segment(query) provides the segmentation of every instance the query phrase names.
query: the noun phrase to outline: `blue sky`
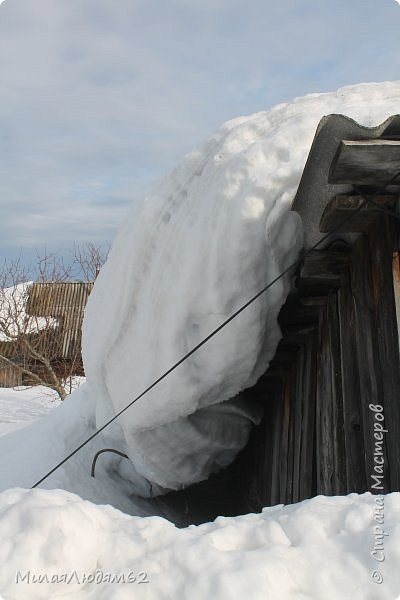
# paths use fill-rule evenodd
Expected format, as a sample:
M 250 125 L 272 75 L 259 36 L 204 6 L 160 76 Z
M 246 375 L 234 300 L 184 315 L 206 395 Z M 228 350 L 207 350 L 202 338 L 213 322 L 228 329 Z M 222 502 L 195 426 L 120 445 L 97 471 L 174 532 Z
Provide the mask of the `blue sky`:
M 128 208 L 159 177 L 172 168 L 183 154 L 191 150 L 227 119 L 265 109 L 305 93 L 330 91 L 346 84 L 400 79 L 400 5 L 393 0 L 361 0 L 328 2 L 324 0 L 109 0 L 5 0 L 0 7 L 0 259 L 43 248 L 63 252 L 76 241 L 111 241 Z

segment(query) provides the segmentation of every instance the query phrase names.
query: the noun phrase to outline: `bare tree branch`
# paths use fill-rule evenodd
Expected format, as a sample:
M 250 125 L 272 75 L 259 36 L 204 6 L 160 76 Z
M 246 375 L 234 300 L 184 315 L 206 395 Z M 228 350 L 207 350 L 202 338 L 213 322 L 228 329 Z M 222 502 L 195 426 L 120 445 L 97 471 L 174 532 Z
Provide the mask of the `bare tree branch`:
M 52 285 L 55 295 L 62 285 L 71 282 L 78 275 L 81 280 L 83 275 L 88 282 L 94 281 L 109 251 L 109 247 L 104 248 L 91 242 L 84 244 L 75 244 L 71 253 L 72 257 L 70 262 L 55 254 L 37 252 L 34 263 L 28 266 L 23 263 L 21 255 L 11 261 L 5 261 L 0 269 L 0 368 L 10 367 L 21 373 L 26 383 L 46 386 L 56 391 L 62 400 L 66 397 L 66 384 L 76 374 L 83 374 L 81 351 L 81 335 L 79 328 L 80 313 L 74 312 L 74 307 L 52 307 L 52 294 L 46 284 Z M 32 290 L 42 293 L 42 298 L 37 299 L 32 296 Z M 64 339 L 68 340 L 66 344 L 62 344 Z M 71 335 L 69 327 L 73 327 Z M 45 284 L 42 289 L 39 284 Z
M 96 278 L 102 266 L 106 261 L 110 248 L 110 244 L 102 245 L 98 245 L 93 242 L 89 242 L 85 243 L 75 243 L 72 254 L 73 256 L 73 263 L 78 266 L 86 281 L 94 281 Z

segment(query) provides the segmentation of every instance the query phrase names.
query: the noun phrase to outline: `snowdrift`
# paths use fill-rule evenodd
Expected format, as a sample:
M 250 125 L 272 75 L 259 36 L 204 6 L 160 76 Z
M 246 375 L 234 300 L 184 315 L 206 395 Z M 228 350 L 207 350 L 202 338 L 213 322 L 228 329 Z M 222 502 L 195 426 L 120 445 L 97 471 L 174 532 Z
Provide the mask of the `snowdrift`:
M 61 491 L 43 491 L 11 490 L 0 494 L 0 589 L 7 600 L 30 600 L 64 598 L 106 600 L 140 599 L 159 600 L 204 600 L 214 598 L 218 600 L 346 600 L 395 600 L 400 590 L 398 565 L 400 560 L 400 494 L 386 495 L 384 510 L 384 561 L 379 562 L 371 556 L 375 542 L 375 499 L 370 494 L 331 498 L 318 497 L 291 507 L 278 506 L 266 509 L 259 515 L 251 514 L 235 518 L 218 518 L 215 522 L 180 530 L 164 519 L 130 517 L 108 506 L 96 506 L 74 495 Z M 375 583 L 380 575 L 383 582 Z

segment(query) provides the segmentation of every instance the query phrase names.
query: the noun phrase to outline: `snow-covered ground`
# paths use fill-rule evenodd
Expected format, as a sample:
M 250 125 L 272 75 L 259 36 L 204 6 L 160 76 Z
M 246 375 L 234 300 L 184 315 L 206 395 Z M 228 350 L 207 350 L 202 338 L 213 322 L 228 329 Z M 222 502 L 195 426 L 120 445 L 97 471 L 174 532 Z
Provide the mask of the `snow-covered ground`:
M 30 490 L 15 488 L 0 493 L 0 591 L 4 600 L 49 600 L 55 598 L 122 600 L 137 598 L 153 600 L 203 600 L 213 598 L 220 600 L 339 600 L 396 600 L 400 592 L 400 574 L 397 567 L 400 560 L 400 494 L 391 494 L 385 497 L 374 497 L 369 494 L 330 498 L 320 497 L 293 506 L 265 508 L 261 515 L 250 514 L 235 518 L 219 518 L 213 523 L 179 530 L 168 521 L 159 517 L 133 517 L 108 506 L 96 505 L 64 490 Z M 28 435 L 34 455 L 36 441 L 32 431 L 49 436 L 53 427 L 61 426 L 63 419 L 57 420 L 74 397 L 69 397 L 62 406 L 47 417 L 38 415 L 38 406 L 46 412 L 54 405 L 46 390 L 1 390 L 2 410 L 15 425 L 22 419 L 21 427 L 35 420 L 35 428 L 18 430 L 19 438 L 5 435 L 1 441 L 12 440 L 11 449 L 18 453 L 18 446 Z M 11 455 L 2 460 L 10 473 L 17 467 L 19 476 L 27 482 L 35 463 L 22 452 L 14 461 Z M 49 464 L 58 458 L 57 447 L 48 445 Z M 84 490 L 84 481 L 90 482 L 89 473 L 75 470 Z M 27 463 L 25 476 L 21 467 L 23 457 Z
M 25 427 L 35 421 L 45 416 L 60 403 L 58 395 L 48 388 L 37 386 L 32 388 L 0 388 L 0 436 L 15 430 Z
M 319 497 L 294 506 L 268 508 L 258 515 L 252 514 L 234 518 L 218 518 L 215 522 L 179 530 L 165 519 L 129 517 L 109 506 L 96 506 L 64 491 L 25 490 L 15 489 L 0 494 L 0 588 L 6 599 L 31 600 L 62 598 L 105 600 L 145 599 L 152 600 L 242 600 L 246 598 L 253 600 L 394 600 L 398 596 L 400 581 L 398 566 L 400 559 L 400 498 L 397 493 L 385 497 L 384 550 L 385 562 L 378 562 L 371 557 L 374 546 L 374 500 L 370 495 L 331 498 Z M 380 585 L 371 579 L 375 577 L 383 576 L 383 581 Z
M 230 121 L 188 158 L 128 215 L 88 303 L 84 325 L 84 354 L 87 382 L 46 416 L 39 418 L 32 403 L 32 424 L 19 428 L 18 402 L 5 400 L 2 407 L 15 430 L 0 436 L 0 541 L 0 591 L 6 599 L 43 598 L 107 598 L 250 599 L 293 600 L 328 599 L 393 600 L 400 594 L 400 496 L 394 493 L 384 499 L 384 522 L 376 521 L 376 499 L 368 494 L 343 498 L 317 498 L 292 507 L 272 507 L 260 515 L 249 515 L 180 530 L 159 516 L 161 503 L 146 496 L 198 480 L 230 461 L 246 441 L 251 422 L 257 422 L 261 414 L 235 395 L 255 381 L 272 357 L 281 334 L 275 318 L 291 286 L 288 277 L 247 310 L 222 333 L 42 483 L 42 490 L 23 490 L 30 487 L 235 310 L 296 258 L 301 244 L 301 228 L 297 216 L 288 212 L 319 120 L 325 113 L 345 113 L 365 125 L 377 125 L 400 107 L 400 83 L 358 85 L 331 94 L 311 95 L 263 113 Z M 130 460 L 113 455 L 102 455 L 94 479 L 89 476 L 93 454 L 106 445 L 127 453 Z M 105 574 L 136 577 L 135 583 L 106 583 Z M 384 562 L 371 554 L 377 541 L 384 544 Z M 98 568 L 100 583 L 86 582 Z M 49 589 L 45 580 L 53 575 L 58 581 Z

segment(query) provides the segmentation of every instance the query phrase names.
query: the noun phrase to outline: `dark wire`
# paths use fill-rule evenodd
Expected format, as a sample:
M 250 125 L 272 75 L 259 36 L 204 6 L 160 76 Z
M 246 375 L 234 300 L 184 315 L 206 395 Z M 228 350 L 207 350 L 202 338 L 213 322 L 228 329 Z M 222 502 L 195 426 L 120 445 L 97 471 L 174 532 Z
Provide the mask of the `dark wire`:
M 98 458 L 100 455 L 107 452 L 114 453 L 124 458 L 129 458 L 126 454 L 118 450 L 110 448 L 105 448 L 100 450 L 95 454 L 95 455 L 92 462 L 91 473 L 91 477 L 95 478 L 95 469 Z
M 303 252 L 299 258 L 282 272 L 237 310 L 227 319 L 172 366 L 121 410 L 77 447 L 33 485 L 31 489 L 35 488 L 39 485 L 51 475 L 98 435 L 107 427 L 139 400 L 156 386 L 217 334 L 283 277 L 293 269 L 300 265 L 305 258 L 332 235 L 350 221 L 367 205 L 369 201 L 377 196 L 400 175 L 400 170 L 396 175 L 391 178 L 379 189 L 373 194 L 367 197 L 353 213 L 344 219 L 331 231 L 325 235 L 309 249 Z

